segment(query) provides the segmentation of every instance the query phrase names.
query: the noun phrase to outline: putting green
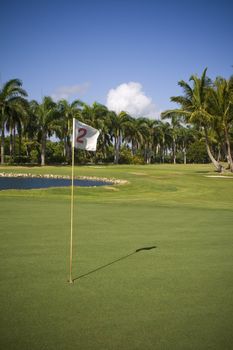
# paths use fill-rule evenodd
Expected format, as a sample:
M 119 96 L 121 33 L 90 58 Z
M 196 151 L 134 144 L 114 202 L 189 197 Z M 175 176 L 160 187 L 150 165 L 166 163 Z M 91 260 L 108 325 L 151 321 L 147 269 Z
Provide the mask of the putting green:
M 33 350 L 52 349 L 98 349 L 120 350 L 149 349 L 204 349 L 231 349 L 233 344 L 232 327 L 233 319 L 232 238 L 233 188 L 231 179 L 209 178 L 204 175 L 215 175 L 210 165 L 188 166 L 156 165 L 150 166 L 76 167 L 75 174 L 124 179 L 130 182 L 126 185 L 75 189 L 74 264 L 73 277 L 75 281 L 72 286 L 67 283 L 68 273 L 67 268 L 69 236 L 70 190 L 64 188 L 40 190 L 0 191 L 1 245 L 1 345 L 4 350 L 13 349 Z M 71 169 L 67 167 L 30 168 L 31 173 L 69 174 Z M 0 171 L 28 172 L 29 169 L 4 167 Z M 156 249 L 134 253 L 137 248 L 156 246 Z

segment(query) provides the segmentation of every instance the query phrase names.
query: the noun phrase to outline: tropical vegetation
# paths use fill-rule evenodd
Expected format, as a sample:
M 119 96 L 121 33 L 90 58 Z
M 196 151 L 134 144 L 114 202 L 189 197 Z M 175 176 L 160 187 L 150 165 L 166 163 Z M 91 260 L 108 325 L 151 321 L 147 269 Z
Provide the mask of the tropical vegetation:
M 219 162 L 222 160 L 227 160 L 229 169 L 233 172 L 232 151 L 231 140 L 232 142 L 233 122 L 233 75 L 229 80 L 219 77 L 218 76 L 214 82 L 206 76 L 207 67 L 200 78 L 195 75 L 190 76 L 191 85 L 182 80 L 179 83 L 183 90 L 183 95 L 171 97 L 171 101 L 179 104 L 180 108 L 166 111 L 162 113 L 162 118 L 171 118 L 172 120 L 177 119 L 193 126 L 198 131 L 205 141 L 206 148 L 209 158 L 218 172 L 223 172 L 223 165 Z
M 13 79 L 5 83 L 0 90 L 0 122 L 1 144 L 1 164 L 8 163 L 33 163 L 42 165 L 54 163 L 70 164 L 71 158 L 71 149 L 72 117 L 101 130 L 98 142 L 98 148 L 95 154 L 84 151 L 77 152 L 75 160 L 79 163 L 118 163 L 139 164 L 162 163 L 205 163 L 212 162 L 217 172 L 228 170 L 233 171 L 232 149 L 233 145 L 233 76 L 227 79 L 221 77 L 211 80 L 207 75 L 207 68 L 200 77 L 192 74 L 188 83 L 183 80 L 177 82 L 183 93 L 179 96 L 172 96 L 171 100 L 179 107 L 164 111 L 158 120 L 143 116 L 133 117 L 123 110 L 119 114 L 96 102 L 90 105 L 78 100 L 71 102 L 64 99 L 56 102 L 46 95 L 41 102 L 27 100 L 27 93 L 22 87 L 22 82 L 18 79 Z

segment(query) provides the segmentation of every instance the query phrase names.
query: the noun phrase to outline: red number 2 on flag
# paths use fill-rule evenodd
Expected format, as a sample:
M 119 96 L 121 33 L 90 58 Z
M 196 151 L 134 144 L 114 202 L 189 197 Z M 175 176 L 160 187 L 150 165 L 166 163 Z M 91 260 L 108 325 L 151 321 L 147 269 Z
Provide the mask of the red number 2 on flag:
M 76 142 L 81 143 L 85 142 L 83 140 L 83 139 L 85 136 L 87 132 L 87 129 L 83 128 L 79 128 L 78 131 L 79 134 L 76 139 Z

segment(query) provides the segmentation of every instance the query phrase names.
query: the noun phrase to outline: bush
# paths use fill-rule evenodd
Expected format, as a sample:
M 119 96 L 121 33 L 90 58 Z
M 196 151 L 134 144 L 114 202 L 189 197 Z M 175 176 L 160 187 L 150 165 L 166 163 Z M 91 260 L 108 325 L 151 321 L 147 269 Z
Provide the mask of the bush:
M 209 159 L 204 141 L 201 141 L 199 140 L 194 142 L 188 147 L 187 154 L 187 162 L 190 163 L 209 163 Z
M 20 163 L 25 164 L 30 163 L 30 157 L 26 156 L 27 155 L 24 155 L 20 156 L 15 156 L 14 161 L 14 163 L 18 164 L 22 164 Z
M 36 150 L 32 150 L 30 153 L 30 163 L 34 164 L 35 163 L 40 163 L 40 153 Z
M 183 152 L 178 152 L 176 156 L 176 163 L 179 164 L 183 164 L 184 162 L 184 156 Z
M 46 162 L 49 164 L 57 163 L 61 163 L 65 162 L 65 158 L 63 155 L 63 148 L 61 143 L 59 142 L 55 142 L 49 141 L 47 142 L 46 151 Z
M 144 165 L 145 163 L 144 158 L 142 156 L 138 155 L 134 155 L 132 158 L 132 164 L 139 165 Z
M 130 150 L 126 148 L 123 148 L 120 153 L 119 162 L 119 164 L 132 164 L 133 162 L 133 157 Z
M 5 155 L 4 157 L 4 161 L 7 165 L 8 164 L 12 163 L 11 158 L 9 155 Z

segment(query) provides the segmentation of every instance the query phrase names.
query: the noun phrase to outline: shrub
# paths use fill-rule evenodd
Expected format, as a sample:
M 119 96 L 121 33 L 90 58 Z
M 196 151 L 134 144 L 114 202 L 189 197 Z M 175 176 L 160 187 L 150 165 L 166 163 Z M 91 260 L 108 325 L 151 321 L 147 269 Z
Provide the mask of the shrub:
M 119 162 L 119 164 L 132 164 L 133 162 L 133 157 L 130 150 L 126 148 L 123 148 L 120 153 Z
M 209 159 L 204 141 L 197 140 L 199 141 L 196 141 L 191 144 L 190 145 L 187 151 L 187 162 L 190 163 L 209 163 Z
M 139 165 L 144 165 L 145 163 L 144 158 L 142 156 L 138 155 L 134 155 L 132 158 L 132 164 Z
M 65 158 L 63 154 L 63 148 L 61 143 L 59 142 L 55 142 L 49 141 L 47 142 L 46 151 L 46 162 L 51 164 L 52 163 L 61 163 L 65 161 Z

